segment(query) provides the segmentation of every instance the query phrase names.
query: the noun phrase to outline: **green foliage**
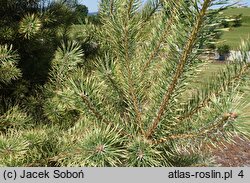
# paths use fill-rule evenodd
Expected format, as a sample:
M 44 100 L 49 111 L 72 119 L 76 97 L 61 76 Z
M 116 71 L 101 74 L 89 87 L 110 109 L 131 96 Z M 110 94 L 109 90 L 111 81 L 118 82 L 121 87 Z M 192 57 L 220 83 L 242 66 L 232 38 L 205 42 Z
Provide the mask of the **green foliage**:
M 63 146 L 65 150 L 62 153 L 59 160 L 60 164 L 64 166 L 89 166 L 94 167 L 98 166 L 105 167 L 110 166 L 114 167 L 121 166 L 125 156 L 125 152 L 123 147 L 124 139 L 116 129 L 110 126 L 102 128 L 101 126 L 97 127 L 89 128 L 85 130 L 84 136 L 79 136 L 75 134 L 72 134 L 74 138 L 68 136 Z
M 216 45 L 212 43 L 211 43 L 207 45 L 207 48 L 213 50 L 217 49 L 216 48 Z
M 14 80 L 20 77 L 21 76 L 21 72 L 20 71 L 16 66 L 19 56 L 16 52 L 17 51 L 13 51 L 12 46 L 2 45 L 0 45 L 0 82 L 5 84 L 8 83 L 12 80 Z M 1 85 L 0 87 L 1 89 Z
M 75 12 L 74 12 L 76 15 L 78 21 L 80 22 L 84 22 L 84 21 L 88 14 L 88 8 L 84 5 L 77 5 L 75 8 Z
M 228 28 L 229 26 L 229 22 L 225 20 L 222 20 L 222 23 L 221 23 L 223 27 L 224 28 Z
M 20 23 L 20 25 L 19 32 L 24 35 L 25 38 L 30 39 L 31 37 L 39 32 L 41 28 L 41 22 L 35 14 L 27 14 L 29 15 L 24 16 Z
M 99 26 L 94 25 L 89 19 L 85 19 L 85 24 L 81 25 L 74 25 L 70 28 L 68 36 L 69 40 L 76 41 L 80 44 L 81 44 L 81 48 L 83 49 L 86 61 L 87 60 L 89 60 L 89 58 L 94 57 L 96 56 L 99 50 L 98 48 L 99 48 L 98 42 L 99 42 L 98 38 Z M 86 65 L 88 64 L 86 63 L 85 63 Z
M 243 14 L 240 14 L 233 17 L 234 18 L 233 25 L 234 27 L 238 27 L 242 25 L 242 18 Z
M 203 152 L 201 147 L 212 145 L 216 146 L 218 142 L 222 140 L 230 141 L 235 132 L 240 132 L 235 125 L 238 119 L 238 99 L 238 85 L 249 69 L 248 64 L 244 55 L 249 48 L 248 42 L 242 49 L 243 56 L 229 65 L 217 75 L 209 79 L 203 87 L 197 90 L 189 97 L 185 97 L 185 91 L 188 87 L 202 62 L 198 59 L 204 48 L 214 38 L 215 26 L 219 21 L 217 16 L 213 16 L 216 12 L 207 11 L 213 1 L 207 0 L 199 2 L 193 1 L 187 4 L 186 1 L 168 1 L 158 6 L 160 11 L 155 11 L 145 17 L 143 10 L 139 11 L 141 6 L 140 1 L 134 0 L 118 1 L 102 1 L 100 8 L 101 26 L 96 35 L 100 46 L 100 54 L 96 62 L 96 69 L 90 73 L 86 73 L 83 65 L 73 63 L 80 63 L 81 53 L 79 46 L 65 45 L 65 49 L 58 49 L 53 60 L 50 78 L 50 84 L 45 87 L 50 94 L 44 108 L 49 119 L 63 128 L 68 125 L 69 130 L 63 134 L 63 151 L 57 158 L 59 165 L 68 166 L 189 166 L 201 164 L 209 164 L 207 152 Z M 171 9 L 170 14 L 166 14 L 165 10 Z M 65 60 L 62 64 L 60 60 Z
M 144 138 L 140 139 L 140 137 L 138 138 L 136 138 L 128 144 L 127 145 L 126 149 L 127 147 L 126 157 L 127 157 L 125 165 L 131 167 L 158 167 L 159 165 L 164 166 L 170 165 L 169 164 L 169 159 L 164 157 L 164 153 L 161 151 L 160 146 L 158 147 L 149 141 Z M 167 154 L 170 154 L 168 151 Z
M 28 152 L 28 142 L 21 138 L 20 139 L 20 135 L 15 133 L 16 132 L 12 132 L 7 135 L 4 135 L 0 134 L 0 166 L 19 166 L 25 161 L 27 150 Z
M 223 45 L 218 46 L 217 50 L 220 55 L 224 55 L 230 53 L 230 46 L 225 44 Z
M 17 105 L 11 106 L 10 103 L 1 96 L 0 117 L 0 133 L 5 131 L 11 128 L 18 129 L 28 128 L 29 127 L 28 123 L 32 120 L 31 119 L 25 112 L 20 109 L 20 106 Z M 11 81 L 18 79 L 21 75 L 20 71 L 16 66 L 19 56 L 16 52 L 12 50 L 12 46 L 3 45 L 0 45 L 0 85 L 1 83 L 0 88 L 2 90 L 11 83 Z
M 74 123 L 74 121 L 70 122 L 68 121 L 74 117 L 72 116 L 77 116 L 77 113 L 71 107 L 75 104 L 69 100 L 66 102 L 62 102 L 63 98 L 58 95 L 55 95 L 54 91 L 58 91 L 60 94 L 62 89 L 65 90 L 63 89 L 70 91 L 69 88 L 64 88 L 64 83 L 67 82 L 67 79 L 76 66 L 82 62 L 83 54 L 81 50 L 80 51 L 80 46 L 75 42 L 68 42 L 67 44 L 63 44 L 62 47 L 57 50 L 55 56 L 54 60 L 52 61 L 52 65 L 51 78 L 53 78 L 53 83 L 46 86 L 48 92 L 47 95 L 52 97 L 46 102 L 47 104 L 45 108 L 44 107 L 45 115 L 46 113 L 51 121 L 58 123 L 58 122 L 63 123 L 66 128 L 70 127 L 72 122 Z M 71 92 L 67 94 L 73 97 L 73 93 L 72 94 Z M 50 102 L 53 101 L 53 103 Z
M 248 51 L 250 47 L 249 42 L 243 43 L 241 48 L 242 56 L 226 66 L 223 70 L 210 78 L 199 88 L 193 89 L 191 95 L 187 95 L 186 90 L 190 89 L 192 83 L 203 63 L 199 58 L 205 48 L 214 40 L 218 26 L 221 20 L 217 13 L 221 10 L 208 10 L 216 2 L 212 0 L 190 1 L 183 0 L 177 1 L 153 1 L 142 7 L 141 0 L 116 0 L 112 1 L 102 0 L 100 6 L 100 24 L 93 24 L 87 20 L 84 25 L 72 25 L 70 19 L 74 2 L 70 1 L 50 5 L 51 9 L 41 15 L 29 14 L 28 23 L 23 24 L 21 31 L 23 35 L 29 35 L 18 43 L 25 43 L 29 49 L 19 47 L 21 58 L 29 58 L 39 66 L 41 60 L 49 61 L 47 56 L 36 57 L 41 51 L 45 52 L 45 46 L 49 44 L 49 49 L 53 48 L 60 40 L 61 44 L 56 51 L 50 65 L 49 81 L 39 90 L 30 96 L 25 91 L 20 84 L 20 90 L 23 90 L 22 102 L 10 101 L 4 98 L 0 116 L 0 166 L 109 166 L 144 167 L 177 166 L 201 166 L 211 165 L 210 156 L 205 147 L 216 146 L 222 140 L 230 142 L 235 134 L 243 133 L 237 128 L 238 121 L 242 118 L 239 107 L 239 87 L 249 70 L 249 65 L 246 61 Z M 18 58 L 16 53 L 7 46 L 2 46 L 0 54 L 1 62 L 16 62 Z M 85 46 L 93 44 L 98 48 L 95 54 L 89 53 Z M 41 27 L 28 28 L 32 21 L 41 23 Z M 90 61 L 93 68 L 87 69 Z M 26 66 L 27 71 L 33 68 Z M 19 64 L 23 66 L 24 59 Z M 69 16 L 65 18 L 65 11 Z
M 1 2 L 0 13 L 1 20 L 0 21 L 0 44 L 5 44 L 12 45 L 16 49 L 20 56 L 19 68 L 22 70 L 23 78 L 33 84 L 43 84 L 47 79 L 51 60 L 55 51 L 62 39 L 67 41 L 67 34 L 72 24 L 79 23 L 78 18 L 83 20 L 86 16 L 87 10 L 86 6 L 77 4 L 77 1 L 58 1 L 36 0 L 29 1 L 23 0 L 10 0 Z
M 54 128 L 40 128 L 27 130 L 20 132 L 11 130 L 6 134 L 0 134 L 0 166 L 18 166 L 16 167 L 23 166 L 55 166 L 53 160 L 55 156 L 58 152 L 58 135 L 54 132 L 59 132 Z
M 13 106 L 15 107 L 10 107 L 10 108 L 7 112 L 0 116 L 0 121 L 1 119 L 0 126 L 0 131 L 5 131 L 9 129 L 9 128 L 20 129 L 28 128 L 30 127 L 29 123 L 30 123 L 32 119 L 28 116 L 25 112 L 21 111 L 19 106 Z
M 53 161 L 54 157 L 60 152 L 58 152 L 60 143 L 58 142 L 59 138 L 58 134 L 57 133 L 59 132 L 57 128 L 56 127 L 52 127 L 48 128 L 44 127 L 43 128 L 29 129 L 31 130 L 24 131 L 21 138 L 28 142 L 29 146 L 28 150 L 26 154 L 24 163 L 17 166 L 24 166 L 22 165 L 29 166 L 55 166 L 55 164 Z
M 101 24 L 99 15 L 98 14 L 96 15 L 92 15 L 88 16 L 89 21 L 94 24 L 96 25 L 100 25 Z
M 70 20 L 72 17 L 72 13 L 73 13 L 70 8 L 66 5 L 58 2 L 53 2 L 55 3 L 50 4 L 46 13 L 50 14 L 50 20 L 52 23 L 54 27 L 59 26 L 66 26 L 70 24 L 71 24 L 72 21 Z

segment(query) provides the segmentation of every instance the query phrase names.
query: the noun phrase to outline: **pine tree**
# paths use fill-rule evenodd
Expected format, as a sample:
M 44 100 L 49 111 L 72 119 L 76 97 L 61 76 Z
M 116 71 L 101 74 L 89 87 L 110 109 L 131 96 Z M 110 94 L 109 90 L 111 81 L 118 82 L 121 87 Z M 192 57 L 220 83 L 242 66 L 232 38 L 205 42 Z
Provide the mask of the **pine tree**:
M 209 79 L 203 87 L 193 91 L 192 95 L 188 95 L 186 91 L 195 78 L 198 67 L 204 63 L 199 59 L 203 49 L 213 36 L 213 26 L 216 21 L 209 8 L 217 2 L 212 0 L 196 1 L 191 1 L 187 4 L 185 0 L 156 1 L 148 4 L 141 10 L 141 4 L 139 0 L 113 0 L 100 3 L 100 15 L 102 24 L 98 32 L 100 49 L 100 55 L 96 62 L 96 70 L 90 73 L 86 73 L 82 64 L 82 58 L 83 54 L 78 44 L 68 42 L 58 49 L 52 62 L 52 68 L 50 76 L 50 83 L 46 86 L 48 97 L 44 110 L 52 123 L 61 126 L 64 132 L 62 136 L 62 150 L 54 160 L 61 166 L 196 166 L 207 163 L 206 147 L 214 146 L 219 147 L 218 142 L 222 140 L 230 141 L 235 133 L 240 132 L 237 127 L 237 120 L 241 117 L 238 113 L 238 85 L 249 69 L 244 50 L 249 50 L 249 44 L 242 44 L 242 57 L 227 65 L 226 69 Z
M 56 35 L 58 32 L 58 24 L 62 25 L 66 21 L 61 17 L 55 17 L 55 11 L 49 6 L 50 2 L 44 0 L 24 1 L 11 0 L 0 2 L 0 13 L 1 17 L 0 24 L 0 166 L 53 166 L 54 163 L 52 158 L 56 156 L 58 139 L 54 133 L 58 130 L 52 126 L 46 127 L 47 122 L 40 107 L 43 101 L 41 90 L 35 91 L 37 84 L 42 82 L 46 79 L 49 63 L 55 50 L 56 50 L 58 37 Z M 66 9 L 68 12 L 69 8 L 62 4 L 62 10 Z M 68 25 L 74 23 L 68 17 Z M 59 18 L 65 21 L 58 23 Z M 30 80 L 32 84 L 25 80 L 26 79 Z M 73 10 L 69 12 L 73 15 Z M 60 10 L 59 13 L 63 14 Z M 50 8 L 50 11 L 46 11 Z
M 243 42 L 240 48 L 242 55 L 229 64 L 219 74 L 207 79 L 207 83 L 198 89 L 192 89 L 191 94 L 189 92 L 200 68 L 204 63 L 199 57 L 208 43 L 212 41 L 218 20 L 216 15 L 219 11 L 209 9 L 216 1 L 211 0 L 191 1 L 187 5 L 186 0 L 151 1 L 142 8 L 140 0 L 117 0 L 107 1 L 103 0 L 100 6 L 101 25 L 91 25 L 92 30 L 86 32 L 94 32 L 94 38 L 99 49 L 96 57 L 89 58 L 95 66 L 91 71 L 86 68 L 86 55 L 82 50 L 80 44 L 75 41 L 63 41 L 62 45 L 58 48 L 51 63 L 50 78 L 48 83 L 44 87 L 44 95 L 47 97 L 43 107 L 45 116 L 41 116 L 42 122 L 37 124 L 19 105 L 2 100 L 0 110 L 0 166 L 136 166 L 156 167 L 163 166 L 201 166 L 211 165 L 209 152 L 206 150 L 212 146 L 220 148 L 220 141 L 231 141 L 235 134 L 243 134 L 236 124 L 243 117 L 240 112 L 240 102 L 239 85 L 244 84 L 244 79 L 250 69 L 247 60 L 247 52 L 250 48 L 250 44 Z M 18 60 L 18 54 L 10 47 L 1 45 L 0 50 L 0 77 L 1 87 L 5 87 L 16 78 L 20 77 L 20 73 L 15 64 Z M 85 39 L 89 36 L 81 36 Z
M 1 91 L 6 87 L 8 87 L 11 82 L 21 77 L 21 71 L 16 67 L 19 57 L 15 50 L 13 52 L 12 46 L 4 45 L 0 45 L 0 94 L 1 92 L 0 99 L 0 158 L 0 166 L 9 166 L 13 165 L 12 158 L 12 150 L 18 150 L 22 151 L 23 145 L 19 140 L 15 139 L 16 137 L 12 139 L 4 139 L 7 141 L 3 141 L 4 135 L 9 129 L 16 129 L 16 130 L 25 128 L 25 125 L 29 123 L 31 119 L 21 108 L 18 104 L 12 105 L 12 102 L 5 98 Z

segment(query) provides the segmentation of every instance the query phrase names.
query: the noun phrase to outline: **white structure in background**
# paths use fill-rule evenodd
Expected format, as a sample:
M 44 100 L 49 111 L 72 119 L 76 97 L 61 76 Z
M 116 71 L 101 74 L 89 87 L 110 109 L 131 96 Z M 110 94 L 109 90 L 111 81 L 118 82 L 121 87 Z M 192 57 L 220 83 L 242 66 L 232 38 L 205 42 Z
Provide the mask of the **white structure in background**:
M 230 51 L 230 57 L 229 55 L 228 60 L 233 60 L 242 58 L 241 57 L 241 52 L 239 51 Z M 247 61 L 250 62 L 250 51 L 248 52 L 247 53 Z
M 229 61 L 233 61 L 233 60 L 241 58 L 242 55 L 240 51 L 230 51 L 230 52 L 227 57 L 226 60 Z M 216 52 L 215 51 L 214 59 L 217 60 L 219 59 L 219 54 Z M 248 52 L 247 53 L 247 61 L 250 62 L 250 51 Z

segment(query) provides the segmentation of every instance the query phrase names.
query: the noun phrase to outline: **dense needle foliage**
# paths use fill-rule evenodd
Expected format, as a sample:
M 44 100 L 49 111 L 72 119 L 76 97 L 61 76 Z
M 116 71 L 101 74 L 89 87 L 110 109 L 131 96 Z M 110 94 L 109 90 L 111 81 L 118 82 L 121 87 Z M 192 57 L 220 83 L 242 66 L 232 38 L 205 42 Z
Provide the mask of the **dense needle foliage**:
M 49 80 L 41 90 L 46 99 L 42 101 L 43 108 L 42 123 L 34 124 L 30 116 L 19 110 L 18 106 L 3 113 L 0 123 L 0 165 L 5 166 L 124 166 L 132 167 L 187 166 L 208 166 L 212 162 L 209 160 L 208 147 L 217 146 L 219 141 L 224 140 L 230 141 L 234 135 L 241 132 L 237 127 L 237 122 L 240 118 L 238 86 L 243 83 L 243 79 L 249 69 L 249 65 L 246 61 L 247 52 L 250 48 L 250 43 L 241 43 L 242 56 L 231 63 L 217 75 L 209 79 L 204 86 L 188 95 L 187 91 L 203 62 L 200 57 L 206 45 L 213 41 L 219 20 L 217 15 L 220 10 L 208 10 L 212 6 L 223 1 L 203 0 L 184 1 L 186 0 L 150 1 L 142 7 L 141 0 L 103 0 L 100 4 L 99 18 L 101 23 L 97 25 L 90 24 L 86 25 L 88 31 L 84 30 L 83 36 L 76 26 L 72 28 L 75 32 L 67 36 L 68 40 L 63 39 L 61 46 L 56 50 L 51 65 Z M 7 56 L 14 53 L 10 47 L 5 46 L 0 48 L 1 70 L 3 63 L 8 62 L 8 58 L 16 60 L 17 56 Z M 87 42 L 97 53 L 93 56 L 87 56 L 82 45 Z M 1 81 L 6 82 L 5 78 L 1 76 Z M 15 75 L 10 78 L 18 77 Z

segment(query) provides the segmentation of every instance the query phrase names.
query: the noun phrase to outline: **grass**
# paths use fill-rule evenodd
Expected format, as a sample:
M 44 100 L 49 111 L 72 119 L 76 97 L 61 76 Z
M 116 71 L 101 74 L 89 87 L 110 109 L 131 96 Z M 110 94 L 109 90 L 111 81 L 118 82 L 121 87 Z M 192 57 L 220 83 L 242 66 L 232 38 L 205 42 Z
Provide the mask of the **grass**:
M 229 16 L 237 15 L 242 14 L 242 26 L 238 27 L 234 27 L 229 30 L 230 31 L 224 32 L 224 33 L 221 38 L 219 44 L 228 44 L 233 50 L 237 50 L 239 45 L 241 41 L 241 39 L 245 39 L 244 40 L 249 37 L 250 39 L 250 8 L 230 8 L 230 9 L 223 11 L 224 15 Z
M 209 78 L 217 73 L 226 66 L 226 64 L 222 62 L 212 62 L 214 63 L 209 63 L 203 66 L 200 73 L 198 74 L 196 78 L 193 82 L 192 86 L 191 86 L 189 91 L 191 94 L 192 90 L 193 90 L 197 89 L 209 79 Z M 250 119 L 244 116 L 250 116 L 250 105 L 249 105 L 247 106 L 238 110 L 240 110 L 239 112 L 240 116 L 242 116 L 241 120 L 239 120 L 239 127 L 240 127 L 245 131 L 250 134 Z M 246 85 L 241 87 L 241 91 L 243 95 L 241 102 L 249 103 L 250 104 L 250 80 Z
M 234 15 L 241 14 L 244 16 L 250 16 L 250 8 L 249 7 L 247 8 L 230 8 L 224 11 L 224 13 L 226 16 L 230 16 Z

